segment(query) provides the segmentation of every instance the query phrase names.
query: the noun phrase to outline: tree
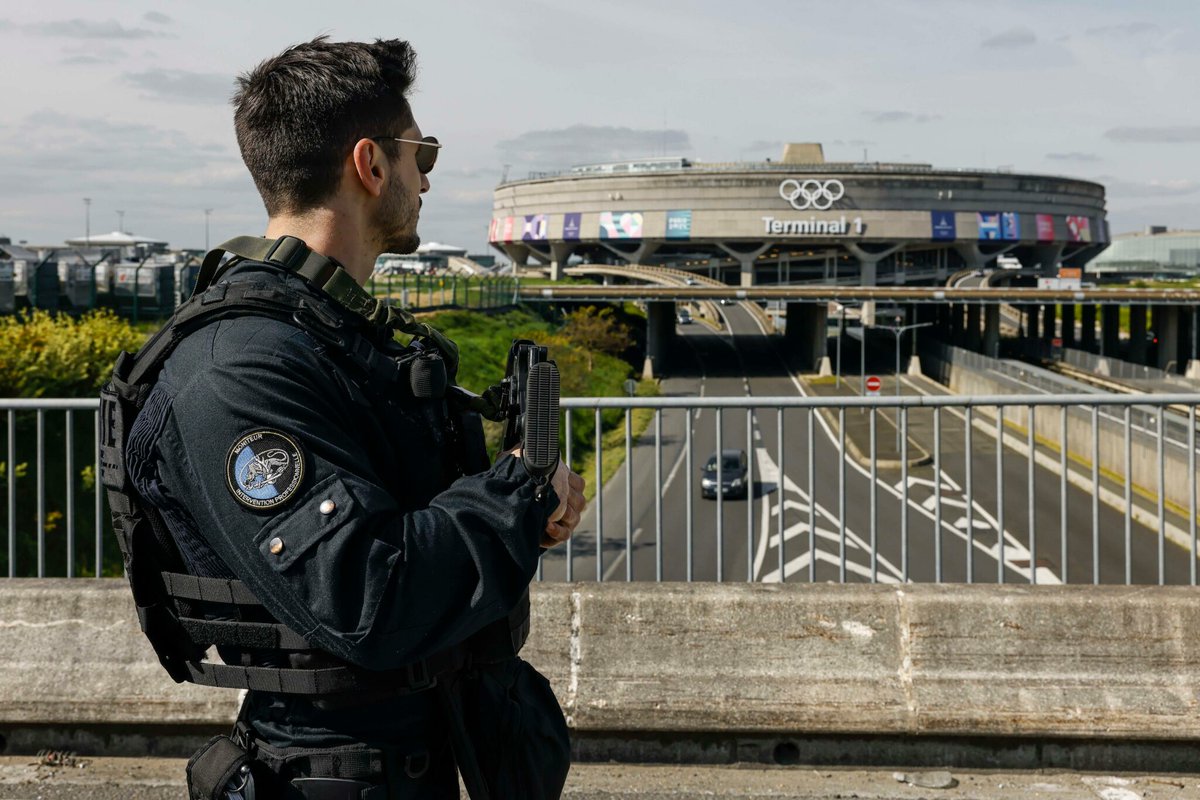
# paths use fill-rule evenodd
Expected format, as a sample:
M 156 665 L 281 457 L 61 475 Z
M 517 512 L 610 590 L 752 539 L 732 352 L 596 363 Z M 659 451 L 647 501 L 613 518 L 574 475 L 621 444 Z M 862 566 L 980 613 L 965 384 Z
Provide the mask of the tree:
M 630 331 L 628 327 L 614 318 L 612 307 L 597 308 L 593 306 L 586 306 L 567 313 L 562 331 L 563 336 L 586 354 L 588 371 L 592 372 L 594 365 L 593 354 L 599 352 L 617 356 L 629 346 Z

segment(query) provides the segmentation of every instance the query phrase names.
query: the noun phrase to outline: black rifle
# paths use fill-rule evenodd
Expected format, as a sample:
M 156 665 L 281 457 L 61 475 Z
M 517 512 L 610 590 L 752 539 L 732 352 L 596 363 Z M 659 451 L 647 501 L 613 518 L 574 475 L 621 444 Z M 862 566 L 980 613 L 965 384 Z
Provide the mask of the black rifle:
M 503 391 L 501 407 L 504 411 L 506 424 L 502 445 L 504 451 L 520 446 L 522 460 L 526 469 L 539 485 L 539 495 L 557 468 L 559 460 L 559 421 L 560 375 L 555 362 L 548 359 L 547 348 L 525 339 L 513 340 L 507 359 L 506 375 L 501 384 Z

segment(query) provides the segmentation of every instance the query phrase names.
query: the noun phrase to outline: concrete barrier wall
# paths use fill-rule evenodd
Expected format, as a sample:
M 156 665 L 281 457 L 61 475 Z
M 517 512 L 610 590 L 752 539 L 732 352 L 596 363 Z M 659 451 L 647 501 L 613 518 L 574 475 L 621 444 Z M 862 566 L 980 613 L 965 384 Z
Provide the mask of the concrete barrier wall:
M 953 393 L 964 395 L 1024 394 L 1028 388 L 1013 384 L 1001 375 L 979 371 L 963 366 L 943 362 L 933 367 L 941 372 L 941 379 Z M 1102 409 L 1117 420 L 1101 418 L 1098 458 L 1101 473 L 1124 482 L 1126 471 L 1123 411 L 1119 406 Z M 1162 481 L 1165 501 L 1186 516 L 1190 507 L 1189 493 L 1194 489 L 1185 448 L 1166 446 L 1164 450 L 1164 467 Z M 1133 429 L 1130 446 L 1130 475 L 1133 485 L 1156 498 L 1159 492 L 1159 474 L 1156 438 Z M 1070 408 L 1068 412 L 1067 451 L 1071 459 L 1090 468 L 1092 459 L 1091 408 Z M 1038 442 L 1058 448 L 1062 446 L 1061 411 L 1054 407 L 1034 407 L 1034 432 Z M 1029 407 L 1005 407 L 1005 420 L 1008 426 L 1020 428 L 1016 435 L 1023 436 L 1029 425 Z M 976 418 L 989 420 L 994 427 L 995 407 L 981 406 L 976 409 Z M 1200 499 L 1200 481 L 1196 492 Z
M 696 584 L 545 584 L 535 586 L 533 634 L 524 655 L 549 677 L 574 729 L 581 732 L 984 735 L 1129 739 L 1200 739 L 1200 606 L 1191 587 L 1146 587 L 927 585 L 724 585 Z M 15 580 L 0 582 L 0 726 L 213 726 L 233 721 L 238 692 L 173 684 L 162 671 L 136 625 L 131 599 L 123 580 Z

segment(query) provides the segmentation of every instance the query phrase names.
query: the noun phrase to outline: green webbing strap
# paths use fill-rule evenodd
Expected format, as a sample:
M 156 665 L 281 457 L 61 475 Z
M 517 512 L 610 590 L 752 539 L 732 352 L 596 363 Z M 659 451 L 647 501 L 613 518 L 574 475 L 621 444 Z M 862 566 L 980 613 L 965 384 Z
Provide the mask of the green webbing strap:
M 430 341 L 442 355 L 449 380 L 454 381 L 459 359 L 457 344 L 430 325 L 420 322 L 409 312 L 374 297 L 361 286 L 334 260 L 313 251 L 300 239 L 286 235 L 275 240 L 259 237 L 240 236 L 223 243 L 206 255 L 197 282 L 195 293 L 202 292 L 221 275 L 220 262 L 224 252 L 249 260 L 268 262 L 296 272 L 349 310 L 363 317 L 373 324 Z

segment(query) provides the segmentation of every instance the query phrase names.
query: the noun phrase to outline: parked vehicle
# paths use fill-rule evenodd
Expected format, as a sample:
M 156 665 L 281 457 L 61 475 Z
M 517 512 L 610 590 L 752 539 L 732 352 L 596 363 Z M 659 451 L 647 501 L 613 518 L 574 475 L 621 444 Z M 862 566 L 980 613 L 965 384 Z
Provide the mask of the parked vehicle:
M 682 325 L 687 324 L 691 324 L 693 320 L 689 310 L 686 308 L 682 308 L 678 310 L 676 317 L 678 324 Z

